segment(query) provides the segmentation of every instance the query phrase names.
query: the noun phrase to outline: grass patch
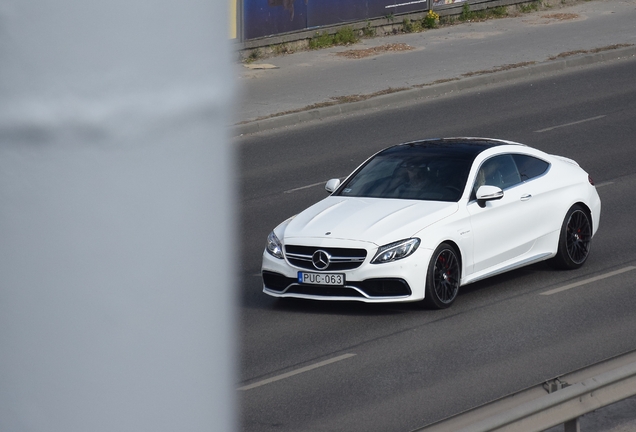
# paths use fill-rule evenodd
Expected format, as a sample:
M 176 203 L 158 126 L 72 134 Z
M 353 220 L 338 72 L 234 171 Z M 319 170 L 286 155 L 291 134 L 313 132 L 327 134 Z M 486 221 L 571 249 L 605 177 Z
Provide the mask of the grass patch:
M 245 60 L 246 63 L 251 63 L 263 57 L 262 53 L 260 49 L 256 48 L 250 52 L 248 56 Z
M 362 30 L 363 37 L 372 38 L 376 36 L 376 29 L 371 26 L 371 23 L 368 19 L 366 22 L 366 25 Z
M 411 20 L 407 18 L 406 17 L 403 21 L 402 28 L 405 33 L 411 33 L 420 32 L 424 29 L 420 20 Z
M 314 37 L 309 40 L 309 49 L 318 49 L 330 47 L 336 45 L 346 45 L 356 43 L 359 39 L 357 35 L 351 27 L 343 27 L 336 32 L 335 34 L 331 35 L 325 32 L 321 33 L 317 33 Z
M 508 16 L 507 8 L 504 6 L 500 6 L 493 8 L 488 11 L 494 18 L 500 18 Z
M 463 4 L 461 14 L 457 18 L 457 20 L 463 22 L 478 21 L 482 21 L 495 18 L 502 18 L 508 16 L 508 9 L 504 6 L 500 6 L 489 9 L 485 9 L 477 11 L 471 10 L 469 4 L 466 0 Z
M 471 20 L 474 18 L 474 13 L 471 11 L 470 6 L 467 1 L 465 1 L 462 7 L 462 11 L 458 18 L 458 20 L 463 22 Z
M 334 45 L 333 40 L 333 35 L 329 35 L 328 33 L 325 32 L 321 33 L 317 33 L 314 37 L 309 40 L 309 49 L 319 49 L 329 47 Z
M 358 40 L 358 36 L 351 27 L 344 27 L 336 32 L 334 36 L 334 45 L 344 45 L 356 43 Z
M 540 1 L 534 1 L 528 4 L 520 4 L 518 7 L 521 13 L 529 13 L 538 11 L 540 6 Z
M 437 27 L 439 22 L 440 22 L 440 18 L 438 14 L 431 10 L 429 10 L 427 14 L 422 19 L 418 20 L 413 20 L 406 18 L 403 21 L 402 28 L 403 32 L 408 33 L 422 32 L 425 29 L 432 29 Z
M 279 44 L 272 46 L 272 52 L 276 55 L 278 55 L 291 54 L 295 52 L 285 43 L 281 43 L 283 44 Z

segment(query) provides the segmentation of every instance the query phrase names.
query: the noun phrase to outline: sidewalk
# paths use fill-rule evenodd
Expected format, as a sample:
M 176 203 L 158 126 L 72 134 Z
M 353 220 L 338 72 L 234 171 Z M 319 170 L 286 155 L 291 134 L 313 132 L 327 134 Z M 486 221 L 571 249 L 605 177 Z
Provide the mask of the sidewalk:
M 521 76 L 545 73 L 550 65 L 559 69 L 618 57 L 636 55 L 636 0 L 594 0 L 581 2 L 565 7 L 554 7 L 513 17 L 477 22 L 462 23 L 423 32 L 365 39 L 354 45 L 295 53 L 261 60 L 249 66 L 269 69 L 249 69 L 243 65 L 237 65 L 240 99 L 236 112 L 236 134 L 247 133 L 294 124 L 305 119 L 322 118 L 342 112 L 366 108 L 390 101 L 395 102 L 426 96 L 432 91 L 443 92 Z M 315 108 L 302 114 L 280 114 L 301 111 L 310 105 L 360 99 L 371 94 L 392 93 L 391 94 L 331 107 Z M 386 51 L 380 54 L 361 58 L 358 50 L 373 48 L 380 50 L 390 43 L 404 51 Z M 572 60 L 583 55 L 589 58 L 579 63 Z M 359 55 L 350 58 L 341 54 L 346 52 Z

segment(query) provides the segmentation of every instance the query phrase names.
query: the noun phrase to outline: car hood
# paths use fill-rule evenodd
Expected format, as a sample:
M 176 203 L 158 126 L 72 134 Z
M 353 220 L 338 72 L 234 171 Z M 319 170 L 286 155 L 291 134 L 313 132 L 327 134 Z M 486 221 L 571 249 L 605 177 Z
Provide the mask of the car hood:
M 294 239 L 337 239 L 369 242 L 380 245 L 410 237 L 430 225 L 457 212 L 458 203 L 378 198 L 366 198 L 330 196 L 305 210 L 292 219 L 285 228 L 283 237 L 285 242 Z

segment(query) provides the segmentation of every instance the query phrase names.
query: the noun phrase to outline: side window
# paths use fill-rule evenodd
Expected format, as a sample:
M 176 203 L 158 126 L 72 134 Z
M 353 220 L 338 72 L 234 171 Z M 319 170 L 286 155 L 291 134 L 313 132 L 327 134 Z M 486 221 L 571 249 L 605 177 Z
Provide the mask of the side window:
M 537 158 L 530 156 L 518 154 L 514 154 L 513 158 L 517 166 L 521 180 L 522 181 L 526 181 L 539 176 L 543 174 L 547 171 L 549 167 L 549 163 Z
M 478 172 L 473 191 L 473 196 L 481 185 L 487 185 L 496 186 L 502 189 L 506 189 L 519 183 L 522 181 L 514 159 L 512 155 L 508 154 L 493 157 L 485 161 L 481 166 Z

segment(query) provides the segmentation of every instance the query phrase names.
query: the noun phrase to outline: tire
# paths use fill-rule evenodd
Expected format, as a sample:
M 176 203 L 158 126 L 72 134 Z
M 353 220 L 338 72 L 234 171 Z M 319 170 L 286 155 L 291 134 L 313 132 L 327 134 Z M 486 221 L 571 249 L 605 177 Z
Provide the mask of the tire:
M 592 234 L 592 227 L 589 214 L 582 206 L 577 204 L 571 207 L 567 213 L 562 224 L 556 256 L 550 260 L 550 264 L 555 268 L 568 270 L 580 268 L 586 262 L 590 250 Z
M 429 263 L 427 272 L 424 304 L 428 307 L 434 309 L 441 309 L 448 308 L 454 301 L 458 293 L 461 273 L 459 257 L 455 249 L 450 245 L 442 242 L 434 252 Z

